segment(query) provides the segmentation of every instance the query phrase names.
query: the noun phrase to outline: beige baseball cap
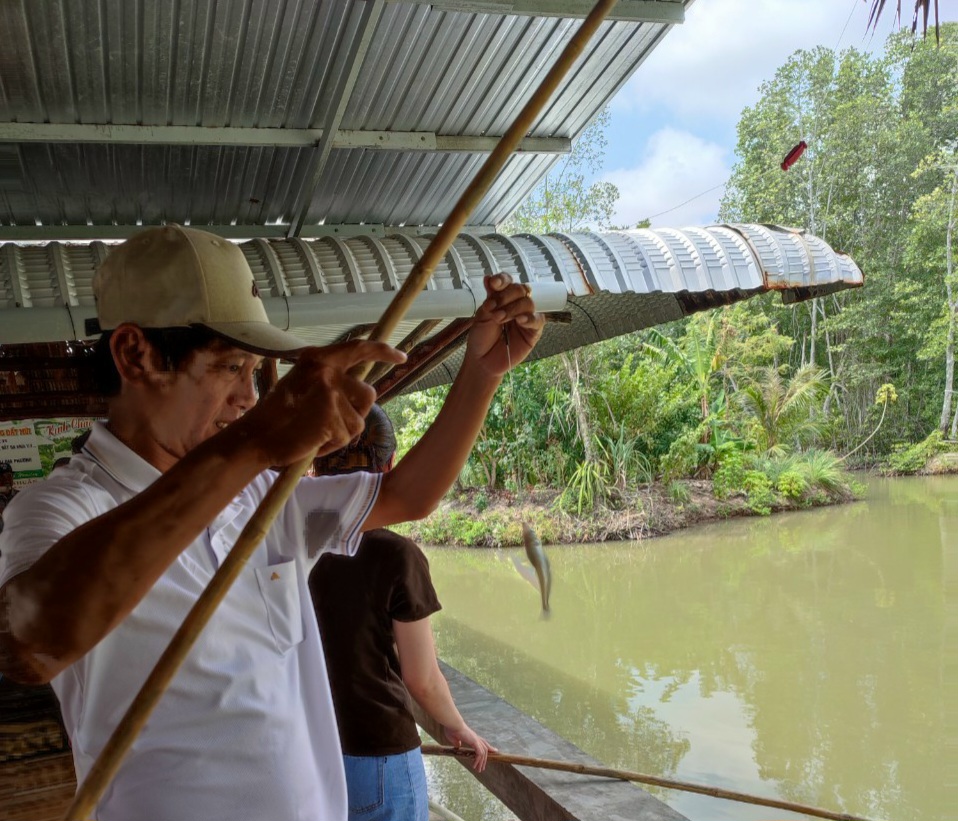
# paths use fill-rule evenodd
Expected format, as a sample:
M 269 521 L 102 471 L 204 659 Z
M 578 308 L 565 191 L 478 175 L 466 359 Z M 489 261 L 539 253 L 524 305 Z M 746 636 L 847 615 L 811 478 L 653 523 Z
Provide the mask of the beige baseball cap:
M 126 321 L 144 328 L 204 327 L 234 343 L 238 347 L 267 356 L 284 356 L 308 346 L 306 342 L 270 324 L 249 264 L 238 246 L 214 234 L 174 224 L 144 230 L 112 249 L 97 270 L 92 282 L 100 330 L 111 331 Z

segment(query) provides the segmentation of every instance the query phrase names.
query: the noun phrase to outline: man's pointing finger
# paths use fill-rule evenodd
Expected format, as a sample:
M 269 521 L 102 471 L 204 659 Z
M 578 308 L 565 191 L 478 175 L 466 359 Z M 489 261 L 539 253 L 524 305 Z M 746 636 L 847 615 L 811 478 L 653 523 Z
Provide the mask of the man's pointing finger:
M 322 347 L 308 348 L 303 351 L 299 358 L 300 362 L 332 364 L 347 369 L 366 362 L 380 362 L 394 364 L 403 364 L 406 360 L 406 355 L 387 343 L 367 340 L 360 340 Z

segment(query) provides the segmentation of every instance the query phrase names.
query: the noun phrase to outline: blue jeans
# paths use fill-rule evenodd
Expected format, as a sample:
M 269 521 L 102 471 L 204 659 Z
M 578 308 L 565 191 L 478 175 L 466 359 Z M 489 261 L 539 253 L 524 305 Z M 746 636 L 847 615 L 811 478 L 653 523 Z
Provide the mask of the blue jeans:
M 354 756 L 344 755 L 344 762 L 348 793 L 349 821 L 428 821 L 429 814 L 426 777 L 421 751 L 417 748 L 406 753 L 386 756 Z

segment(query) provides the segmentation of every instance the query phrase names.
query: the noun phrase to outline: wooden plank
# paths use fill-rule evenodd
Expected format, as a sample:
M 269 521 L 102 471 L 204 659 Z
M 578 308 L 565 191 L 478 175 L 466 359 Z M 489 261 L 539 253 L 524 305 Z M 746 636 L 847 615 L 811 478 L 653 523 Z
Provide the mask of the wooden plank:
M 72 754 L 62 753 L 40 758 L 0 763 L 0 805 L 4 821 L 59 821 L 67 810 L 76 788 L 75 775 Z
M 634 784 L 568 773 L 491 762 L 484 773 L 473 775 L 523 821 L 610 821 L 615 818 L 633 821 L 687 821 L 685 817 Z M 599 762 L 450 666 L 440 663 L 459 710 L 472 728 L 503 752 L 602 766 Z M 416 720 L 439 743 L 448 743 L 440 736 L 441 727 L 427 716 L 413 703 Z

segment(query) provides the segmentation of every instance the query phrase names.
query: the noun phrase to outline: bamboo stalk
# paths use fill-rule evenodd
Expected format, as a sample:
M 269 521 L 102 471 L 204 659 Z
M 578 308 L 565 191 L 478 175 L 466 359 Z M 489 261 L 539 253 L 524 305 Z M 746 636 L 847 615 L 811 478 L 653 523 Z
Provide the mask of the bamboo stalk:
M 407 362 L 395 368 L 375 383 L 379 404 L 384 404 L 408 385 L 422 378 L 457 350 L 463 343 L 474 322 L 472 317 L 456 319 L 437 334 L 423 342 L 411 351 Z
M 738 802 L 771 807 L 837 821 L 870 821 L 865 818 L 845 813 L 839 813 L 815 807 L 742 793 L 704 785 L 653 776 L 627 770 L 594 766 L 578 763 L 508 754 L 490 751 L 487 758 L 491 762 L 547 769 L 635 782 L 704 795 Z M 427 744 L 423 744 L 420 751 L 424 754 L 469 759 L 476 755 L 472 749 Z
M 98 757 L 76 795 L 65 816 L 65 821 L 82 821 L 90 812 L 118 769 L 123 758 L 187 654 L 252 553 L 263 538 L 311 462 L 310 456 L 284 468 L 247 524 L 230 553 L 191 610 Z M 566 46 L 556 62 L 470 183 L 383 314 L 369 338 L 376 341 L 388 340 L 482 198 L 563 78 L 614 5 L 617 0 L 599 0 Z M 364 379 L 373 363 L 366 363 L 354 369 L 354 374 Z
M 404 338 L 395 346 L 398 350 L 408 354 L 428 336 L 443 321 L 440 319 L 429 319 L 421 322 Z M 387 363 L 376 363 L 366 376 L 367 382 L 375 386 L 378 381 L 382 379 L 394 369 L 394 365 Z
M 615 5 L 616 0 L 599 0 L 565 47 L 557 60 L 460 197 L 449 216 L 443 223 L 385 311 L 369 339 L 381 341 L 387 340 L 452 244 L 468 218 L 487 191 L 521 140 L 526 136 L 534 121 L 605 18 Z M 368 364 L 362 374 L 368 373 Z

